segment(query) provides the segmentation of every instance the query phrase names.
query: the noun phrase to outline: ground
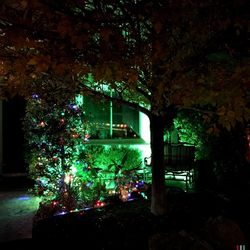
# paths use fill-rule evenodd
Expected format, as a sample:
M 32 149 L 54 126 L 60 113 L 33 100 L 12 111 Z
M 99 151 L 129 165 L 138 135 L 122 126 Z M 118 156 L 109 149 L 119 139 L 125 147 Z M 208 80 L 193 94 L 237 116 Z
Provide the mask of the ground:
M 10 241 L 22 239 L 28 239 L 32 237 L 32 230 L 33 218 L 38 208 L 40 200 L 39 198 L 34 196 L 30 191 L 30 185 L 22 178 L 14 178 L 12 179 L 8 178 L 0 179 L 0 242 Z

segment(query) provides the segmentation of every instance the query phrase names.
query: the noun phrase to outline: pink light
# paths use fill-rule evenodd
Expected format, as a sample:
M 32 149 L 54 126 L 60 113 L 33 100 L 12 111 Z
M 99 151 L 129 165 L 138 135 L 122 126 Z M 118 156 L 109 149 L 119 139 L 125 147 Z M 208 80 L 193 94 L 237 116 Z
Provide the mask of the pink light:
M 43 120 L 41 123 L 40 121 L 40 126 L 43 127 L 45 127 L 45 122 Z

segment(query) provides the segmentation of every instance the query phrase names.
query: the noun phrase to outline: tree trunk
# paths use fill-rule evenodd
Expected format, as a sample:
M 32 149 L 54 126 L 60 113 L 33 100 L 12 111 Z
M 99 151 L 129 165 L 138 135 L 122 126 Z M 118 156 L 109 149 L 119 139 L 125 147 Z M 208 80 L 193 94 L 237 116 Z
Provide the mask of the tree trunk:
M 151 207 L 151 212 L 155 215 L 162 215 L 167 212 L 166 203 L 166 189 L 165 182 L 164 159 L 164 121 L 163 117 L 152 114 L 150 118 L 151 141 L 151 148 L 152 156 L 151 160 L 152 170 L 152 184 Z

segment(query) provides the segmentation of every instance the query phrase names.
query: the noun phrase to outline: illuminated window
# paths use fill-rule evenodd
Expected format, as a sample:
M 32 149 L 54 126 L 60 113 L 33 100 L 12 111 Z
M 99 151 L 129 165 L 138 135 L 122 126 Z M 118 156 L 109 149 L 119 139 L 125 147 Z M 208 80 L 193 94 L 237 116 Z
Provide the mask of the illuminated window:
M 122 105 L 116 105 L 109 101 L 103 100 L 98 101 L 90 98 L 91 97 L 84 97 L 84 101 L 86 109 L 86 113 L 90 123 L 91 127 L 90 132 L 91 130 L 91 139 L 120 139 L 125 138 L 129 139 L 136 138 L 140 138 L 139 133 L 140 135 L 139 128 L 139 112 L 126 106 Z

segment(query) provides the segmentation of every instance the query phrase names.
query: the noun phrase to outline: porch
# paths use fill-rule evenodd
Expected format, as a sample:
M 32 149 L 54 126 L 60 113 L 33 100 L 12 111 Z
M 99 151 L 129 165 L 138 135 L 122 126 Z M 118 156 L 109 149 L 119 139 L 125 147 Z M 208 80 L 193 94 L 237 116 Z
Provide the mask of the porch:
M 187 192 L 194 189 L 195 173 L 194 167 L 195 151 L 195 147 L 193 146 L 181 144 L 165 143 L 164 148 L 164 154 L 165 174 L 166 186 L 174 186 L 182 189 Z M 152 177 L 151 164 L 151 156 L 144 158 L 144 165 L 143 174 L 145 182 L 151 182 Z

